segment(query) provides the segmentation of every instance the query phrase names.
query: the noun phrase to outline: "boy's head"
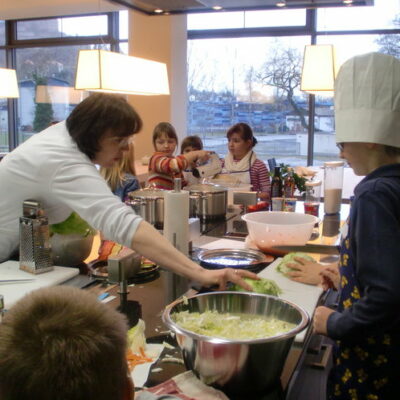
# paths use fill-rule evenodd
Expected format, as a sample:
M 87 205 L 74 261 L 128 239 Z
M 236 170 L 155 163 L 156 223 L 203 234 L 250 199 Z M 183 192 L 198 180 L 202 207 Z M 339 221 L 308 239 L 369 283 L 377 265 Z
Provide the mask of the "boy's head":
M 0 397 L 4 400 L 25 400 L 32 399 L 53 400 L 76 399 L 121 400 L 130 392 L 126 359 L 126 344 L 127 326 L 125 318 L 107 305 L 100 303 L 95 296 L 82 290 L 66 286 L 57 286 L 33 291 L 15 304 L 6 314 L 0 326 Z
M 182 141 L 181 148 L 181 154 L 183 154 L 187 153 L 191 151 L 199 150 L 203 150 L 203 145 L 202 141 L 200 137 L 196 135 L 192 135 L 194 136 L 188 136 Z
M 336 143 L 343 143 L 350 142 L 373 143 L 400 149 L 400 60 L 392 56 L 379 53 L 369 53 L 351 58 L 342 65 L 335 82 L 335 105 Z

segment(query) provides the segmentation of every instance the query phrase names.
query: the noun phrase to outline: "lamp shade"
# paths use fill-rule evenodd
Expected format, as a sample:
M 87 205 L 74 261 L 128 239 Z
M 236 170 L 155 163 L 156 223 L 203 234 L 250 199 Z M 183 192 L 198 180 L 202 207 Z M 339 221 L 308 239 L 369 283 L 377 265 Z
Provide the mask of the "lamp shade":
M 42 85 L 37 85 L 36 90 L 36 97 L 35 99 L 36 103 L 45 103 L 76 104 L 80 103 L 84 98 L 88 96 L 88 92 L 77 90 L 72 87 L 66 86 Z
M 0 68 L 0 98 L 19 98 L 19 93 L 17 80 L 16 71 L 13 69 Z
M 338 69 L 336 62 L 335 51 L 333 45 L 306 45 L 305 47 L 300 89 L 310 93 L 329 92 L 333 92 L 334 88 L 334 83 Z
M 156 95 L 169 94 L 169 88 L 166 64 L 137 57 L 129 56 L 113 52 L 101 50 L 80 50 L 78 57 L 78 62 L 76 76 L 75 89 L 129 94 L 150 95 Z

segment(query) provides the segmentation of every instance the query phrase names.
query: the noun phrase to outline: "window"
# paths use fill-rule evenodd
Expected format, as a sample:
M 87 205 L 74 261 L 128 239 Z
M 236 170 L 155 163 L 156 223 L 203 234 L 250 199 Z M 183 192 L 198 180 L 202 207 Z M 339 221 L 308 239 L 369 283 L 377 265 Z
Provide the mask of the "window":
M 45 128 L 53 122 L 65 119 L 76 105 L 87 94 L 74 89 L 77 58 L 79 50 L 84 49 L 101 48 L 109 50 L 118 50 L 120 46 L 118 32 L 124 38 L 121 47 L 127 52 L 128 12 L 80 16 L 13 21 L 0 21 L 0 66 L 5 66 L 16 69 L 19 86 L 20 98 L 11 101 L 11 109 L 6 99 L 0 99 L 0 153 L 11 150 L 31 136 Z M 15 37 L 6 38 L 5 33 L 15 31 Z M 6 48 L 5 43 L 11 44 Z M 11 29 L 6 28 L 9 23 Z M 10 121 L 9 116 L 14 117 Z
M 282 38 L 246 38 L 191 40 L 188 44 L 188 90 L 189 94 L 188 131 L 191 135 L 197 134 L 202 138 L 205 148 L 211 148 L 222 157 L 227 153 L 226 131 L 232 125 L 238 122 L 245 122 L 251 126 L 258 141 L 255 151 L 262 160 L 274 158 L 286 164 L 307 165 L 307 147 L 308 107 L 307 96 L 299 90 L 303 50 L 308 41 L 307 37 L 298 36 Z
M 215 149 L 221 156 L 227 153 L 225 134 L 228 128 L 238 121 L 250 123 L 259 142 L 255 150 L 261 159 L 276 158 L 278 162 L 296 165 L 321 165 L 325 161 L 339 159 L 339 154 L 335 142 L 335 127 L 333 97 L 315 96 L 315 104 L 309 109 L 309 95 L 300 91 L 299 86 L 304 45 L 312 43 L 315 37 L 317 43 L 327 43 L 335 45 L 339 64 L 356 55 L 374 51 L 379 51 L 400 57 L 400 5 L 398 0 L 375 0 L 374 6 L 328 8 L 315 10 L 289 10 L 228 13 L 198 14 L 188 16 L 188 133 L 201 135 L 206 147 Z M 314 114 L 314 122 L 311 128 L 312 136 L 308 133 L 309 117 Z M 287 80 L 279 79 L 279 74 Z M 316 23 L 313 29 L 313 19 Z

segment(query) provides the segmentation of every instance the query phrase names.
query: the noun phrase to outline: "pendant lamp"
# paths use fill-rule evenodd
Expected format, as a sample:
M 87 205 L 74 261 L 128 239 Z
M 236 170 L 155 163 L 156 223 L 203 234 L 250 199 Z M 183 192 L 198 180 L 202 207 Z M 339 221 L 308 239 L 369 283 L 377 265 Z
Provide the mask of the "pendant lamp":
M 103 50 L 80 50 L 78 60 L 75 85 L 75 89 L 82 90 L 141 95 L 164 95 L 169 94 L 169 88 L 166 64 L 141 58 Z
M 0 98 L 19 98 L 19 93 L 16 72 L 14 69 L 0 68 Z
M 334 83 L 338 69 L 337 67 L 334 46 L 332 45 L 306 45 L 305 47 L 300 90 L 313 94 L 321 94 L 321 92 L 333 92 L 334 88 Z

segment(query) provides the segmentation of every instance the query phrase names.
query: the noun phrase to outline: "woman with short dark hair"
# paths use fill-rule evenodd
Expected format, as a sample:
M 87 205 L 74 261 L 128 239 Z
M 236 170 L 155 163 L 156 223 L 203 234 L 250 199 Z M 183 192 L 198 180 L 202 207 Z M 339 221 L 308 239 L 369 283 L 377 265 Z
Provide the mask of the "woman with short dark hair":
M 19 218 L 22 213 L 23 202 L 27 199 L 35 199 L 41 203 L 51 224 L 59 223 L 67 219 L 71 213 L 75 212 L 94 228 L 102 232 L 105 238 L 131 248 L 156 263 L 204 285 L 217 284 L 224 289 L 228 280 L 240 284 L 249 289 L 242 277 L 247 275 L 256 279 L 256 275 L 243 271 L 236 273 L 231 269 L 212 271 L 205 270 L 174 248 L 163 236 L 112 193 L 107 183 L 100 174 L 96 166 L 109 168 L 121 160 L 133 135 L 141 129 L 142 123 L 141 118 L 122 96 L 99 93 L 91 96 L 78 104 L 66 121 L 60 122 L 33 136 L 6 156 L 0 164 L 0 262 L 7 261 L 18 248 L 19 242 Z

